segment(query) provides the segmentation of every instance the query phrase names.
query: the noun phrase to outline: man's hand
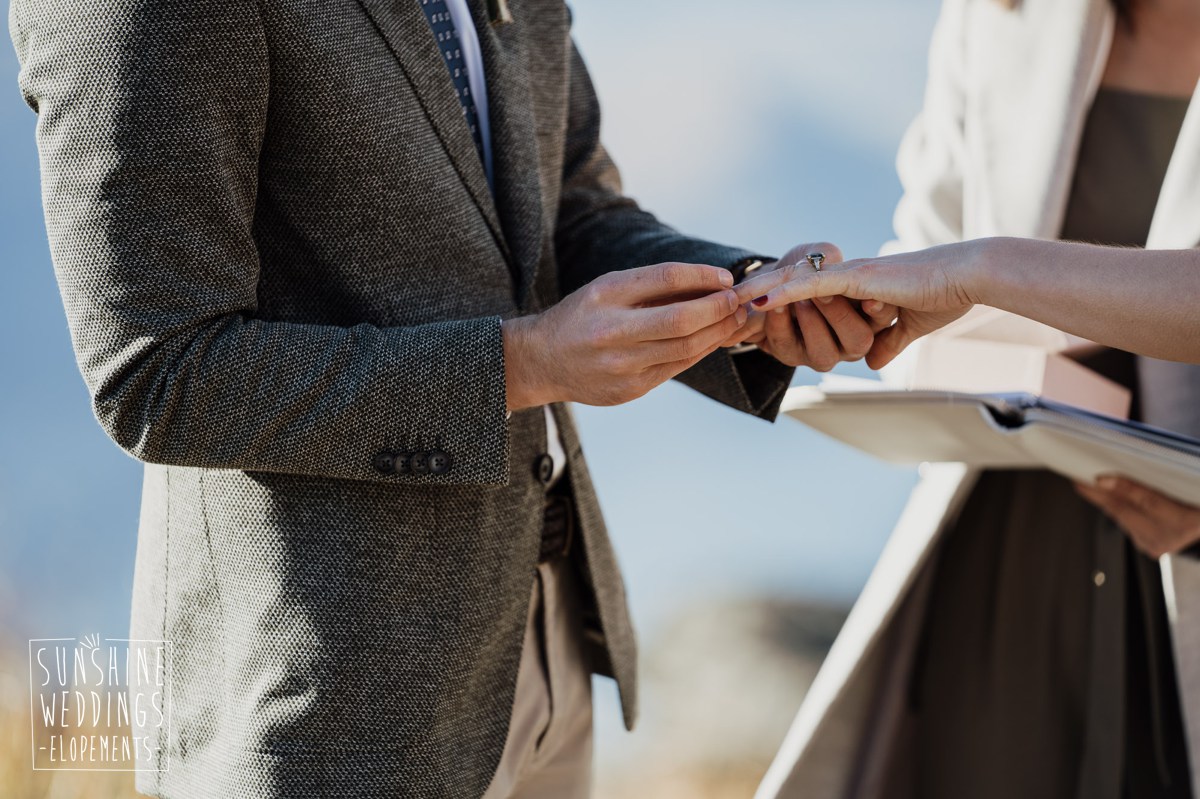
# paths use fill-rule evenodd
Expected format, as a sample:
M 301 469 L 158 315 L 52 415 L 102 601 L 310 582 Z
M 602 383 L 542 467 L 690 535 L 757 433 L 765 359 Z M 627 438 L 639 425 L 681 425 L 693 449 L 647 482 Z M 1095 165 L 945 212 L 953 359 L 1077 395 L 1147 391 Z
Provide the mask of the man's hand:
M 751 343 L 789 366 L 805 366 L 821 372 L 831 371 L 839 362 L 861 360 L 872 347 L 876 333 L 890 326 L 897 316 L 896 308 L 882 303 L 859 304 L 842 297 L 823 297 L 815 302 L 806 300 L 775 308 L 765 313 L 752 310 L 747 323 L 725 346 Z M 819 252 L 825 255 L 825 265 L 840 263 L 843 256 L 837 245 L 822 242 L 798 245 L 778 261 L 759 270 L 747 284 L 761 285 L 772 274 L 787 274 L 794 270 L 813 270 L 806 260 L 807 254 Z M 745 292 L 739 290 L 740 300 L 746 302 Z
M 727 270 L 712 266 L 669 263 L 603 275 L 539 315 L 510 320 L 503 323 L 508 405 L 511 411 L 567 400 L 592 405 L 617 405 L 639 397 L 713 353 L 745 323 L 747 313 L 731 289 L 733 278 Z
M 1138 549 L 1153 558 L 1182 551 L 1200 542 L 1200 508 L 1184 505 L 1149 488 L 1121 477 L 1106 476 L 1100 478 L 1094 486 L 1077 484 L 1076 488 L 1083 497 L 1098 507 L 1123 528 Z

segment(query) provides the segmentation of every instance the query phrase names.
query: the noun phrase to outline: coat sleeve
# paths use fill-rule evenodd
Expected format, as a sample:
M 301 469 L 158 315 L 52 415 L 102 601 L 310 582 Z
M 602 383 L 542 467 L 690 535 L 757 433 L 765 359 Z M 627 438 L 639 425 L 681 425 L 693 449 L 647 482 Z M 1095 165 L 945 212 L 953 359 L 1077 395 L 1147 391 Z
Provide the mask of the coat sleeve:
M 921 111 L 904 136 L 896 162 L 904 193 L 894 214 L 895 239 L 884 245 L 883 254 L 912 251 L 961 240 L 964 236 L 965 100 L 965 0 L 945 0 L 933 35 L 929 58 L 927 86 Z
M 13 0 L 9 24 L 21 63 L 20 89 L 36 113 L 45 215 L 52 255 L 78 362 L 100 423 L 117 444 L 139 459 L 164 464 L 403 482 L 501 484 L 509 479 L 503 352 L 499 318 L 468 319 L 408 328 L 346 327 L 267 321 L 256 317 L 260 263 L 251 229 L 256 205 L 258 154 L 265 132 L 269 78 L 268 51 L 256 4 L 250 0 Z M 415 432 L 454 457 L 451 472 L 438 476 L 383 476 L 372 467 L 373 455 L 396 445 L 398 432 Z
M 600 110 L 594 87 L 578 49 L 572 43 L 570 59 L 569 116 L 561 201 L 555 239 L 563 293 L 573 291 L 605 273 L 665 262 L 703 263 L 729 268 L 753 254 L 749 251 L 688 237 L 663 224 L 623 194 L 619 172 L 600 140 Z M 794 371 L 762 352 L 751 352 L 734 356 L 721 349 L 678 377 L 678 381 L 738 410 L 773 420 Z

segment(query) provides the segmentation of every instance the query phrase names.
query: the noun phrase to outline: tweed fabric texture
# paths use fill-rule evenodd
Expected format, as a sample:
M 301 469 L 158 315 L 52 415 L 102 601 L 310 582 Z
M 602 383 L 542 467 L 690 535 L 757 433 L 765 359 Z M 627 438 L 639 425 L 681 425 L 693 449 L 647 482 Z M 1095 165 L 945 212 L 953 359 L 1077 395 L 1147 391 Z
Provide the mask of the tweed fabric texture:
M 52 254 L 77 357 L 98 421 L 118 445 L 146 463 L 133 601 L 132 637 L 172 640 L 170 733 L 160 739 L 166 771 L 139 774 L 139 790 L 160 797 L 468 797 L 483 794 L 503 750 L 537 550 L 544 491 L 531 466 L 546 447 L 545 417 L 538 409 L 506 418 L 501 319 L 537 311 L 601 273 L 666 260 L 732 265 L 748 253 L 684 237 L 622 197 L 617 171 L 599 141 L 599 109 L 583 63 L 570 41 L 568 9 L 558 0 L 509 0 L 515 23 L 491 28 L 484 0 L 470 0 L 489 78 L 496 175 L 494 198 L 434 38 L 416 0 L 194 0 L 13 0 L 9 15 L 24 97 L 37 112 L 44 206 Z M 618 680 L 627 724 L 636 717 L 636 649 L 620 574 L 568 411 L 557 407 L 581 524 L 585 576 L 603 629 L 594 646 L 595 667 Z M 686 375 L 685 382 L 745 412 L 773 417 L 791 373 L 763 356 L 716 354 Z M 376 452 L 435 448 L 451 453 L 454 467 L 444 475 L 381 475 L 371 467 Z

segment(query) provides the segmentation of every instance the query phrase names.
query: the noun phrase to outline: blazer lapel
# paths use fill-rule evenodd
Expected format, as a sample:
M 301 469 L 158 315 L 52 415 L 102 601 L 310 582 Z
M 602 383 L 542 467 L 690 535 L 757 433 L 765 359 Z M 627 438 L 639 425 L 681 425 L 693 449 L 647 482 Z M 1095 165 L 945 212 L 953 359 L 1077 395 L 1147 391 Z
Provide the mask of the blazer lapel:
M 1032 18 L 1018 21 L 1011 12 L 996 10 L 995 14 L 1013 17 L 1015 36 L 992 37 L 995 65 L 1007 75 L 985 102 L 981 130 L 994 132 L 986 143 L 983 157 L 989 185 L 984 194 L 980 235 L 1008 235 L 1047 239 L 1058 238 L 1064 217 L 1086 115 L 1100 83 L 1111 45 L 1115 15 L 1108 0 L 1060 0 L 1025 4 L 1023 9 Z M 1041 31 L 1037 36 L 1026 35 L 1027 30 Z
M 1200 246 L 1200 85 L 1198 85 L 1185 118 L 1159 198 L 1147 246 L 1154 249 L 1187 249 Z
M 468 0 L 479 36 L 487 80 L 496 200 L 503 229 L 520 272 L 519 300 L 522 307 L 526 306 L 541 258 L 543 245 L 543 205 L 540 179 L 538 146 L 529 75 L 519 13 L 514 23 L 494 27 L 490 22 L 486 0 Z
M 453 83 L 428 23 L 416 0 L 358 0 L 372 20 L 396 58 L 417 95 L 419 103 L 430 120 L 466 187 L 485 218 L 502 251 L 511 260 L 494 200 L 491 194 L 484 169 L 472 136 L 463 116 Z

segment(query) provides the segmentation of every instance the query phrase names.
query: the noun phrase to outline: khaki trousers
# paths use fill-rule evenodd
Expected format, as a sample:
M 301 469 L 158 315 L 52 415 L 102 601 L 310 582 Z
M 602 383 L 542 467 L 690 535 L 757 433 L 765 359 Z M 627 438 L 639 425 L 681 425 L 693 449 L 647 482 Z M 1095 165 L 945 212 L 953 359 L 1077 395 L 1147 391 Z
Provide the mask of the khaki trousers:
M 592 740 L 591 674 L 584 660 L 578 579 L 570 562 L 562 557 L 538 566 L 530 604 L 509 732 L 500 764 L 483 799 L 587 799 L 591 792 Z

